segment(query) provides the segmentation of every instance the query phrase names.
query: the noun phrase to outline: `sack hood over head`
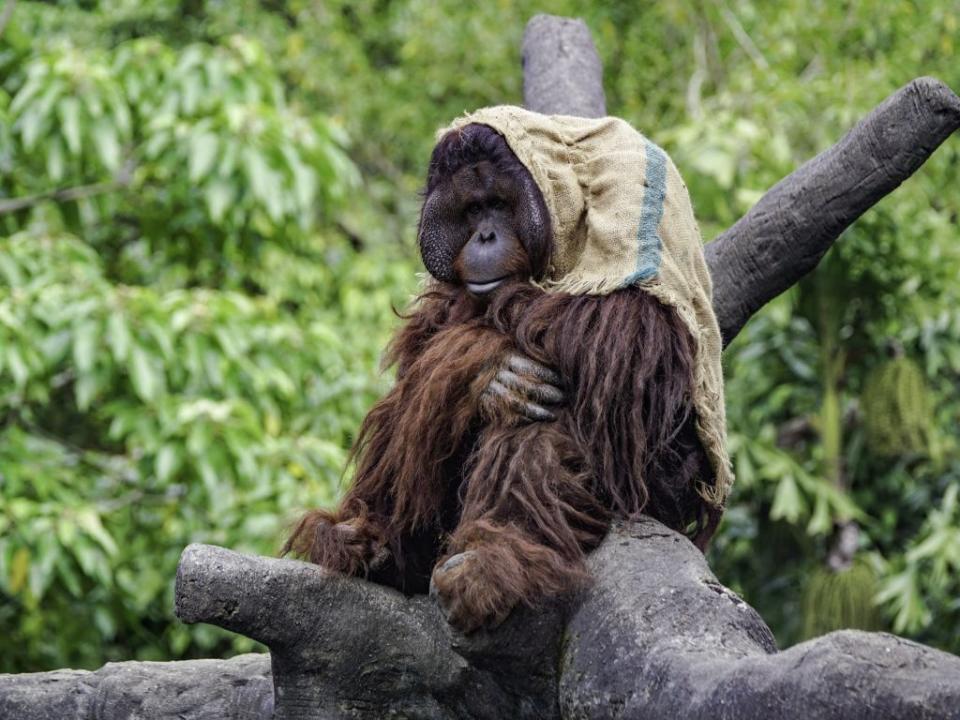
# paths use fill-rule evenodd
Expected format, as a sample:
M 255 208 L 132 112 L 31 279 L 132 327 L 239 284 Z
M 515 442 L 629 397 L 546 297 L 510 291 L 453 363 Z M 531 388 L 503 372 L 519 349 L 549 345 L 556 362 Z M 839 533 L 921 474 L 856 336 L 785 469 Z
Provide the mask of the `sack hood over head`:
M 712 307 L 712 283 L 704 258 L 702 241 L 685 184 L 667 153 L 621 119 L 541 115 L 515 106 L 497 106 L 467 114 L 439 132 L 438 137 L 470 124 L 487 125 L 499 133 L 532 175 L 543 196 L 551 218 L 554 244 L 546 276 L 539 283 L 545 291 L 579 294 L 605 294 L 634 284 L 676 310 L 696 344 L 694 395 L 698 434 L 715 473 L 714 485 L 702 484 L 698 492 L 712 505 L 722 507 L 733 481 L 727 450 L 720 333 Z

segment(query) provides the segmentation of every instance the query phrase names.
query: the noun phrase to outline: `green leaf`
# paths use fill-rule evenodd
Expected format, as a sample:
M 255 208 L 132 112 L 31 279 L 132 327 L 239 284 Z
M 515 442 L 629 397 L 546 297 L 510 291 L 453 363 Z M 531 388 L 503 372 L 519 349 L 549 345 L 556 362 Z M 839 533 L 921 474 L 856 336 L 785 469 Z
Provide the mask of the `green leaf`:
M 21 388 L 25 385 L 30 373 L 27 365 L 24 361 L 19 349 L 15 346 L 11 345 L 6 350 L 6 365 L 9 369 L 17 387 Z
M 180 447 L 170 444 L 165 444 L 161 448 L 156 457 L 155 464 L 155 473 L 158 481 L 165 484 L 169 481 L 180 465 L 182 460 Z
M 80 374 L 75 383 L 74 390 L 76 398 L 77 407 L 82 411 L 88 410 L 97 394 L 99 387 L 96 376 L 92 373 Z
M 87 507 L 78 510 L 75 515 L 75 519 L 78 527 L 91 537 L 110 555 L 115 555 L 118 549 L 114 540 L 104 528 L 100 517 L 93 508 Z
M 79 155 L 81 148 L 81 139 L 80 116 L 81 107 L 77 98 L 73 97 L 64 97 L 58 104 L 58 113 L 61 123 L 63 135 L 67 143 L 68 148 L 73 155 Z
M 219 142 L 214 134 L 206 132 L 194 133 L 190 138 L 189 146 L 188 171 L 190 182 L 195 183 L 206 177 L 212 168 L 217 157 Z M 211 215 L 215 214 L 211 209 Z
M 131 339 L 126 319 L 122 311 L 115 310 L 108 315 L 107 322 L 107 343 L 113 355 L 114 359 L 118 362 L 124 362 L 127 358 L 131 343 Z
M 205 186 L 204 194 L 210 216 L 213 221 L 218 223 L 222 221 L 228 208 L 233 203 L 235 195 L 234 187 L 232 183 L 226 180 L 215 180 Z
M 155 368 L 146 352 L 139 345 L 135 345 L 131 348 L 129 367 L 130 376 L 136 393 L 144 402 L 152 402 L 157 396 L 160 385 Z
M 65 176 L 66 165 L 63 144 L 59 138 L 51 138 L 47 147 L 47 159 L 46 168 L 51 180 L 55 182 L 61 181 Z
M 93 321 L 84 321 L 75 327 L 74 331 L 73 354 L 74 363 L 80 373 L 89 373 L 95 365 L 95 359 L 99 337 L 99 328 L 97 323 Z
M 104 167 L 112 172 L 116 172 L 121 166 L 121 148 L 118 138 L 116 129 L 108 119 L 101 118 L 96 121 L 93 130 L 93 138 L 101 161 Z
M 805 510 L 805 504 L 794 478 L 790 476 L 784 476 L 778 484 L 770 514 L 771 519 L 783 519 L 790 523 L 796 523 Z

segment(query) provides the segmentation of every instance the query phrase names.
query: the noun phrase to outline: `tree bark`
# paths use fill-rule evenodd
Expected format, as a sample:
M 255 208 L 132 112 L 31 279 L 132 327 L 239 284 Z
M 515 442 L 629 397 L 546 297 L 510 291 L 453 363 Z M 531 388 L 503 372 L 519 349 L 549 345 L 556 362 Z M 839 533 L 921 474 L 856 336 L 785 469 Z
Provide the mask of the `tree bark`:
M 527 109 L 544 114 L 559 114 L 586 117 L 602 117 L 607 114 L 602 78 L 602 65 L 588 28 L 582 20 L 545 15 L 536 15 L 528 23 L 523 37 L 522 56 L 524 83 L 524 105 Z
M 177 581 L 177 613 L 186 622 L 209 622 L 268 643 L 272 651 L 278 720 L 303 720 L 316 717 L 372 719 L 394 712 L 403 717 L 430 718 L 658 719 L 663 718 L 808 718 L 812 720 L 960 718 L 960 658 L 888 635 L 840 631 L 778 653 L 772 633 L 754 610 L 716 580 L 700 551 L 686 538 L 649 518 L 637 523 L 615 527 L 588 561 L 595 585 L 567 606 L 556 604 L 538 611 L 516 610 L 496 632 L 462 636 L 451 629 L 430 597 L 410 597 L 363 581 L 329 575 L 306 563 L 244 556 L 217 547 L 193 545 L 184 552 Z
M 198 660 L 174 662 L 134 662 L 110 663 L 96 671 L 71 670 L 13 675 L 0 675 L 0 720 L 269 720 L 273 714 L 273 691 L 269 655 L 252 654 L 238 656 L 228 660 Z
M 938 80 L 924 77 L 914 80 L 887 98 L 835 145 L 815 157 L 775 185 L 744 217 L 706 246 L 705 252 L 714 284 L 714 307 L 726 346 L 758 309 L 800 280 L 815 267 L 844 230 L 860 216 L 912 175 L 953 132 L 960 128 L 960 98 Z

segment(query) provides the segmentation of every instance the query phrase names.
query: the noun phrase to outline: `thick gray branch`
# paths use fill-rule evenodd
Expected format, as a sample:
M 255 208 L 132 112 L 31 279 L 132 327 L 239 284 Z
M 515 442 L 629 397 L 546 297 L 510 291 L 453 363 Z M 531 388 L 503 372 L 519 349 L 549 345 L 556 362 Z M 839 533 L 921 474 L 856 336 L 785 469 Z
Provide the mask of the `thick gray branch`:
M 270 642 L 277 720 L 403 717 L 444 720 L 451 718 L 573 720 L 689 718 L 742 718 L 832 720 L 960 719 L 960 658 L 889 635 L 844 630 L 777 653 L 770 631 L 755 611 L 715 579 L 700 552 L 685 538 L 648 518 L 614 529 L 588 561 L 596 584 L 568 607 L 515 611 L 496 632 L 462 636 L 452 631 L 429 597 L 411 597 L 361 580 L 341 578 L 304 563 L 243 555 L 212 546 L 192 545 L 184 553 L 177 579 L 176 608 L 186 622 L 208 622 Z M 111 664 L 96 673 L 72 671 L 0 677 L 0 716 L 23 720 L 153 718 L 157 720 L 267 720 L 270 708 L 266 662 L 254 655 L 232 660 Z
M 960 125 L 960 98 L 938 80 L 924 77 L 914 80 L 886 99 L 835 145 L 812 159 L 774 186 L 743 218 L 705 247 L 714 284 L 714 306 L 726 346 L 755 312 L 811 271 L 844 230 L 874 204 L 909 178 Z
M 191 545 L 184 551 L 178 571 L 176 589 L 176 612 L 184 622 L 208 622 L 262 641 L 272 649 L 277 720 L 317 718 L 382 718 L 393 712 L 407 718 L 527 718 L 556 717 L 557 662 L 562 621 L 556 608 L 533 614 L 520 614 L 507 620 L 497 633 L 459 636 L 452 631 L 433 600 L 426 596 L 407 597 L 386 587 L 331 574 L 307 563 L 243 555 L 213 546 Z
M 524 107 L 545 114 L 561 114 L 588 117 L 602 117 L 607 114 L 602 79 L 602 66 L 588 27 L 582 20 L 546 15 L 537 15 L 528 22 L 523 39 Z
M 277 693 L 277 718 L 296 720 L 314 717 L 375 718 L 397 709 L 417 718 L 599 718 L 742 717 L 834 719 L 960 718 L 960 658 L 884 634 L 841 631 L 777 654 L 772 634 L 757 613 L 714 578 L 701 554 L 687 539 L 648 519 L 615 529 L 589 560 L 596 582 L 564 619 L 555 608 L 539 613 L 517 611 L 495 634 L 456 635 L 428 597 L 407 598 L 386 588 L 330 575 L 303 563 L 245 556 L 209 546 L 192 546 L 184 553 L 177 585 L 177 609 L 184 620 L 209 622 L 264 639 L 263 627 L 269 627 Z
M 135 662 L 111 663 L 96 671 L 70 670 L 14 675 L 0 675 L 0 717 L 4 720 L 261 720 L 271 720 L 273 709 L 273 691 L 269 655 L 242 655 L 229 660 L 198 660 L 175 662 Z
M 960 658 L 891 635 L 849 631 L 835 632 L 777 653 L 771 633 L 756 612 L 714 578 L 701 554 L 687 540 L 649 519 L 611 535 L 590 558 L 597 582 L 567 624 L 560 687 L 561 714 L 564 720 L 585 719 L 730 718 L 837 720 L 914 718 L 960 718 Z

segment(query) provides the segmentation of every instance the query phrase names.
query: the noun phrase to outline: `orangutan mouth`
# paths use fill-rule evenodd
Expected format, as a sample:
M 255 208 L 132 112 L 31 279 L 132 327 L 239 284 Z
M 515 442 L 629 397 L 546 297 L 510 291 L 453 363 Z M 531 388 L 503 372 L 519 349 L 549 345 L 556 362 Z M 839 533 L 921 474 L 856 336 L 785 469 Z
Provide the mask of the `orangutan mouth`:
M 466 287 L 473 295 L 485 295 L 491 292 L 499 286 L 506 280 L 506 276 L 495 278 L 495 279 L 480 281 L 466 281 Z

